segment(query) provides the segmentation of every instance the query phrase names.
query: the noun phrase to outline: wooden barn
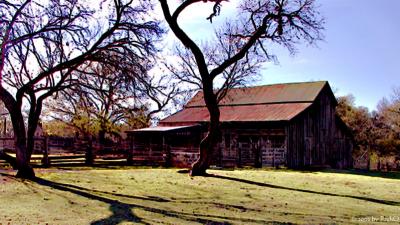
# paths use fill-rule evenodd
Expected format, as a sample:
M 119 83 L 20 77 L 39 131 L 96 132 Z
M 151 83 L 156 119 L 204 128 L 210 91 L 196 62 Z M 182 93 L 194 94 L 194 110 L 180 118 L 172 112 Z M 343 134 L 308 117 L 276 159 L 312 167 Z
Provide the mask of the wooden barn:
M 336 114 L 335 109 L 337 102 L 328 82 L 324 81 L 312 82 L 280 84 L 230 89 L 220 103 L 222 138 L 214 151 L 213 164 L 220 167 L 247 166 L 285 166 L 291 168 L 321 167 L 346 168 L 352 167 L 352 136 L 346 126 Z M 127 132 L 131 142 L 131 151 L 134 162 L 152 163 L 182 167 L 187 167 L 198 157 L 199 143 L 206 133 L 209 119 L 208 112 L 204 104 L 202 92 L 198 92 L 182 110 L 160 121 L 158 127 L 140 129 Z

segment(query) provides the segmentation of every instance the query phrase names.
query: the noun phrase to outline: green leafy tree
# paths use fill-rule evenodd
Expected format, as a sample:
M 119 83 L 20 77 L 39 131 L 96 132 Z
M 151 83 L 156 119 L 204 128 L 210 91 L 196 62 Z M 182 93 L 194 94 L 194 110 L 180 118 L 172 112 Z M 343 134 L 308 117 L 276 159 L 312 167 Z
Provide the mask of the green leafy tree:
M 400 159 L 400 88 L 395 88 L 392 95 L 390 99 L 383 98 L 378 104 L 377 111 L 375 114 L 374 119 L 378 136 L 376 143 L 376 147 L 379 152 L 381 156 L 396 156 Z
M 354 103 L 355 99 L 353 95 L 344 96 L 338 97 L 338 105 L 336 109 L 337 113 L 345 123 L 351 130 L 355 141 L 356 147 L 354 151 L 356 155 L 361 154 L 365 151 L 371 149 L 375 142 L 376 136 L 374 124 L 370 113 L 367 107 L 356 107 Z

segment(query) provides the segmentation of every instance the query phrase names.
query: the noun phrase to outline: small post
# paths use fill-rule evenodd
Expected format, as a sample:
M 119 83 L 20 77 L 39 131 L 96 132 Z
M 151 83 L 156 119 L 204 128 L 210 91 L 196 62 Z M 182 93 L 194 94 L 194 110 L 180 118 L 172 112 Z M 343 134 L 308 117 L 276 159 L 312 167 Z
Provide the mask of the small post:
M 126 149 L 127 154 L 126 158 L 127 156 L 127 163 L 128 165 L 132 165 L 133 163 L 133 147 L 134 149 L 133 142 L 134 142 L 133 133 L 131 137 L 129 134 L 127 138 L 129 142 L 128 143 L 128 149 Z
M 272 151 L 273 156 L 272 161 L 273 159 L 272 165 L 273 163 L 273 167 L 275 167 L 275 148 L 272 148 L 273 152 Z
M 43 154 L 42 163 L 43 167 L 47 168 L 50 167 L 50 161 L 48 153 L 48 136 L 45 136 L 43 139 L 43 145 L 44 149 Z
M 164 163 L 164 167 L 168 167 L 167 168 L 171 166 L 171 151 L 170 146 L 166 144 L 165 137 L 165 135 L 163 135 L 162 138 L 162 148 Z
M 7 129 L 7 123 L 6 125 L 7 121 L 6 117 L 4 117 L 4 122 L 3 133 L 4 137 L 6 137 Z
M 92 166 L 93 164 L 94 159 L 93 154 L 93 148 L 92 137 L 90 136 L 89 135 L 88 140 L 86 146 L 86 150 L 85 159 L 86 159 L 85 161 L 86 165 Z
M 242 167 L 242 160 L 241 147 L 239 143 L 237 150 L 238 158 L 237 163 L 237 167 L 240 167 L 238 168 Z

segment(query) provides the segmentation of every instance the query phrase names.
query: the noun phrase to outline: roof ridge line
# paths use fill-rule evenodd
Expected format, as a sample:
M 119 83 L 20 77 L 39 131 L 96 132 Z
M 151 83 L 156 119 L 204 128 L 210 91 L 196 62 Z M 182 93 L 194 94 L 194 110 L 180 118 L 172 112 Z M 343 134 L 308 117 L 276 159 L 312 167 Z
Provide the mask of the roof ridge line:
M 262 87 L 278 85 L 288 85 L 312 83 L 328 83 L 328 81 L 326 80 L 318 80 L 320 81 L 316 81 L 294 82 L 281 83 L 265 84 L 255 85 L 247 86 L 243 86 L 228 88 L 231 89 L 242 89 L 253 88 Z M 198 92 L 203 92 L 203 90 L 201 89 L 199 89 Z M 214 89 L 217 90 L 219 89 Z
M 222 106 L 222 107 L 227 106 L 241 106 L 258 105 L 265 105 L 282 104 L 287 104 L 304 103 L 312 103 L 315 101 L 286 101 L 282 102 L 271 102 L 253 103 L 235 104 L 226 104 L 218 105 L 219 107 Z M 190 106 L 186 107 L 186 106 L 183 108 L 197 108 L 206 107 L 205 103 L 204 105 L 198 105 Z
M 298 82 L 293 82 L 281 83 L 265 84 L 250 86 L 248 86 L 236 87 L 230 89 L 250 88 L 263 87 L 267 86 L 282 85 L 300 84 L 313 83 L 326 83 L 329 81 L 325 80 L 322 80 L 318 81 L 314 81 Z

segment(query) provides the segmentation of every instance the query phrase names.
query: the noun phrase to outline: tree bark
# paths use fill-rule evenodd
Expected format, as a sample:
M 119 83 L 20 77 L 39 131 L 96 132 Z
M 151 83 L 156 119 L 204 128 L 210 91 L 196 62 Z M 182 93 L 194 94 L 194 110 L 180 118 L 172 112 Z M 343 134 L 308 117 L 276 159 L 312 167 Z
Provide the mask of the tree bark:
M 31 179 L 35 177 L 35 174 L 32 167 L 30 165 L 31 154 L 27 148 L 27 143 L 24 120 L 22 114 L 21 105 L 14 99 L 10 93 L 1 86 L 0 87 L 0 99 L 2 100 L 10 115 L 13 127 L 15 144 L 16 158 L 16 168 L 18 171 L 16 177 Z
M 19 112 L 10 112 L 10 114 L 19 114 L 16 120 L 12 120 L 14 132 L 15 146 L 17 166 L 18 171 L 16 177 L 31 179 L 35 177 L 35 174 L 30 164 L 30 161 L 33 147 L 33 143 L 27 143 L 27 140 L 25 130 L 25 125 L 23 119 L 22 114 L 19 110 Z M 31 142 L 34 140 L 31 138 Z
M 92 166 L 94 162 L 93 147 L 93 139 L 91 135 L 87 135 L 87 137 L 85 138 L 87 141 L 86 145 L 85 158 L 85 164 L 89 166 Z
M 16 175 L 16 177 L 30 179 L 35 178 L 35 174 L 33 169 L 31 165 L 30 164 L 31 154 L 29 154 L 27 149 L 26 142 L 26 138 L 24 137 L 16 137 L 16 144 L 15 144 L 17 159 L 17 167 L 18 171 Z M 26 134 L 22 135 L 25 136 L 25 135 Z
M 209 89 L 204 89 L 204 95 L 206 103 L 210 116 L 210 122 L 208 130 L 208 133 L 205 138 L 201 141 L 200 146 L 200 154 L 198 160 L 193 163 L 190 173 L 191 176 L 201 176 L 206 175 L 206 171 L 209 167 L 213 153 L 214 149 L 216 145 L 220 139 L 221 134 L 219 125 L 220 113 L 216 97 L 211 87 L 211 93 Z
M 103 126 L 101 126 L 100 131 L 98 133 L 98 139 L 100 147 L 99 151 L 100 149 L 101 153 L 104 149 L 105 144 L 106 140 L 105 142 L 106 128 Z

